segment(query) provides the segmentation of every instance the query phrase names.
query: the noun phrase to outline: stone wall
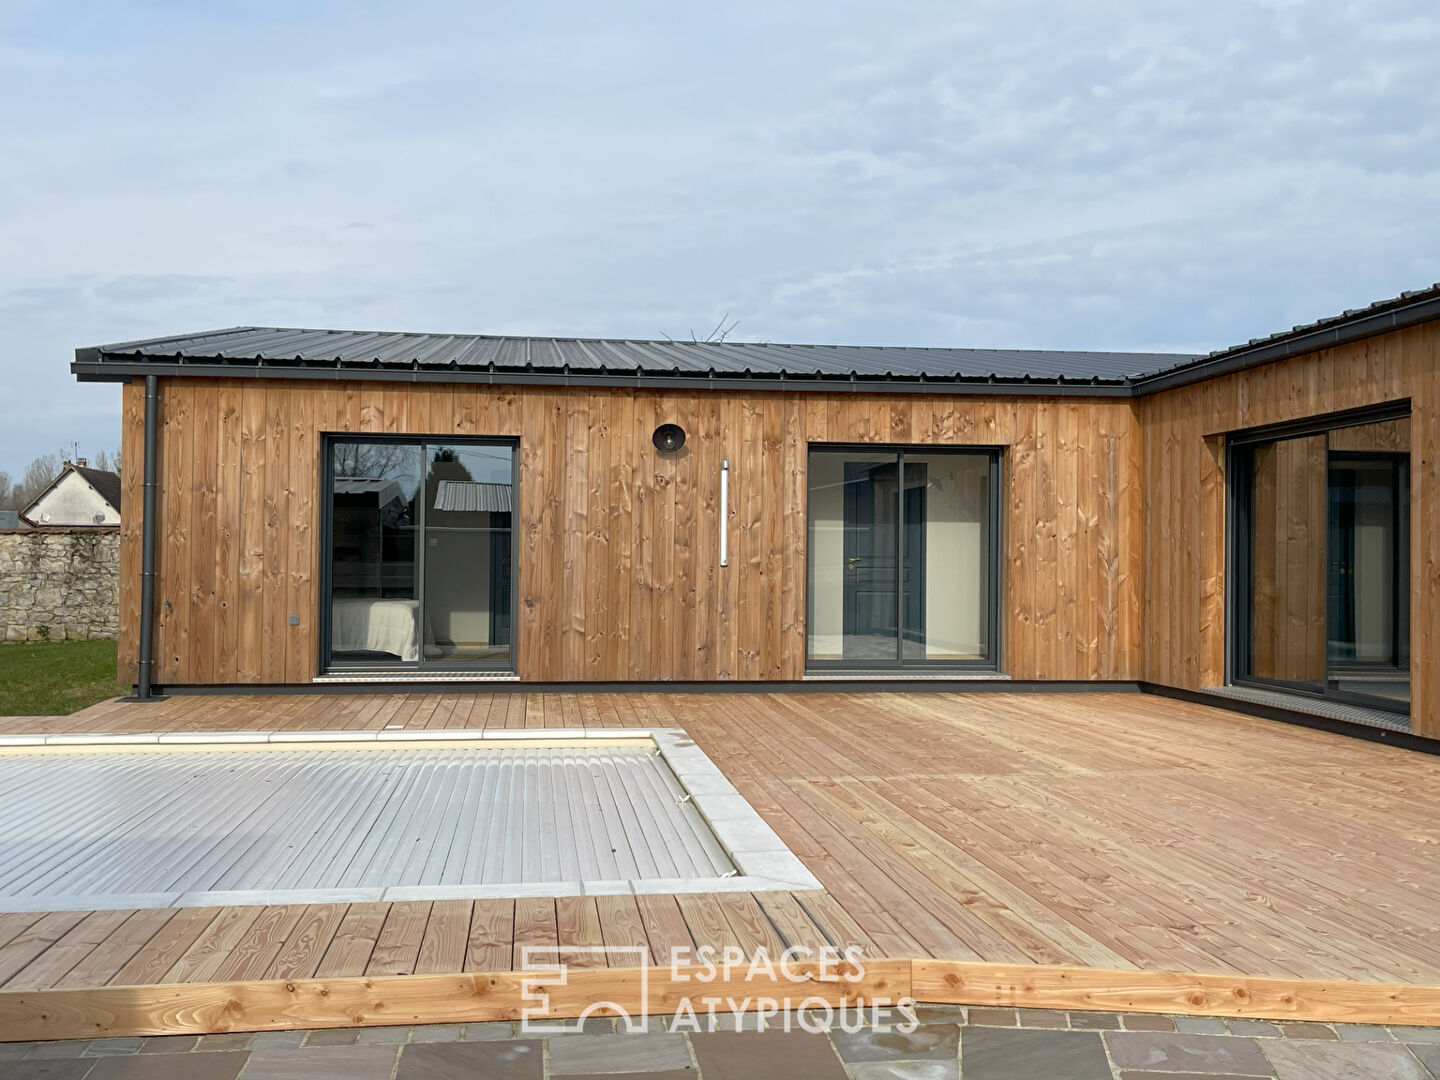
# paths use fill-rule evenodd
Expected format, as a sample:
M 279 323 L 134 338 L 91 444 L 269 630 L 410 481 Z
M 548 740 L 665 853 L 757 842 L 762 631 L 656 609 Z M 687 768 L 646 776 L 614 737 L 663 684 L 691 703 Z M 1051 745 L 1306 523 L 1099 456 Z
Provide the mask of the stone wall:
M 117 528 L 63 529 L 0 532 L 0 641 L 56 641 L 116 638 L 118 625 L 119 533 Z

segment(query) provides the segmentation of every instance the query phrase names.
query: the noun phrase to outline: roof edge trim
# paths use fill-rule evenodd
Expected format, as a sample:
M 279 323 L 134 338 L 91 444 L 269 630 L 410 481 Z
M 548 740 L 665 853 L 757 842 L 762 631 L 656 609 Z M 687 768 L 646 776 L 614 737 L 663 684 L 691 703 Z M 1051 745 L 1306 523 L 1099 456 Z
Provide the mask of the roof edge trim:
M 1146 396 L 1189 385 L 1283 359 L 1295 357 L 1440 319 L 1440 297 L 1433 294 L 1377 312 L 1362 312 L 1332 325 L 1279 335 L 1251 344 L 1236 347 L 1168 371 L 1142 377 L 1131 381 L 1137 396 Z
M 451 383 L 674 390 L 734 390 L 888 394 L 948 392 L 969 395 L 1022 396 L 1134 397 L 1134 388 L 1129 382 L 1084 380 L 1042 380 L 1031 377 L 933 377 L 793 375 L 685 375 L 554 372 L 530 370 L 467 371 L 462 369 L 389 368 L 284 364 L 242 364 L 194 360 L 181 363 L 120 359 L 79 358 L 79 349 L 70 369 L 80 382 L 124 382 L 135 376 L 156 375 L 160 377 L 282 379 L 321 381 L 375 381 L 395 383 Z

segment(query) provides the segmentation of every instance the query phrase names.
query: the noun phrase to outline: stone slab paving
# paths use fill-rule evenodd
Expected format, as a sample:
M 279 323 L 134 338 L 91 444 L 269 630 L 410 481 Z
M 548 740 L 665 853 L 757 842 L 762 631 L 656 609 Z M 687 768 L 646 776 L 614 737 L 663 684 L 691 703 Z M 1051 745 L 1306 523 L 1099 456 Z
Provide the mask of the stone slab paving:
M 592 1017 L 578 1033 L 537 1035 L 506 1022 L 22 1043 L 0 1043 L 0 1080 L 549 1080 L 973 1080 L 1440 1080 L 1440 1029 L 1043 1010 L 921 1006 L 913 1032 L 834 1025 L 824 1031 L 803 1031 L 796 1016 L 776 1018 L 762 1031 L 754 1015 L 717 1017 L 721 1031 L 674 1030 L 668 1018 L 652 1017 L 648 1033 L 624 1033 L 624 1025 Z

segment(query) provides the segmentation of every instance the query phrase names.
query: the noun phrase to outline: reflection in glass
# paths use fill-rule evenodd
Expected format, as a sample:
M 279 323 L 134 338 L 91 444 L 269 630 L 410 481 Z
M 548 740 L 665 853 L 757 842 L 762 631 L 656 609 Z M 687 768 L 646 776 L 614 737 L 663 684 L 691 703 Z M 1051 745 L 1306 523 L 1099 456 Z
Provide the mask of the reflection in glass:
M 1236 677 L 1404 711 L 1409 703 L 1409 419 L 1399 419 L 1238 446 L 1235 458 L 1240 503 L 1235 566 L 1240 579 L 1240 645 L 1236 655 Z
M 331 531 L 329 577 L 331 584 L 330 660 L 366 664 L 503 664 L 510 659 L 514 447 L 468 443 L 427 443 L 420 440 L 369 441 L 335 440 L 331 445 Z
M 427 452 L 425 547 L 426 659 L 456 661 L 506 658 L 509 648 L 511 527 L 513 507 L 511 452 L 509 447 L 428 444 Z
M 411 443 L 335 442 L 331 448 L 333 485 L 331 495 L 332 656 L 338 659 L 387 659 L 413 661 L 420 658 L 415 536 L 421 463 L 420 446 Z
M 1325 436 L 1321 434 L 1259 445 L 1253 451 L 1253 516 L 1251 640 L 1251 673 L 1257 678 L 1320 687 L 1325 677 Z
M 909 662 L 984 663 L 990 656 L 991 453 L 816 450 L 809 458 L 809 659 L 859 668 Z
M 988 456 L 974 455 L 906 453 L 904 460 L 905 611 L 904 657 L 908 659 L 981 661 L 989 652 L 988 594 L 990 558 L 988 521 L 990 497 Z
M 1329 675 L 1334 687 L 1343 693 L 1379 696 L 1401 702 L 1409 701 L 1409 572 L 1408 467 L 1395 456 L 1332 453 L 1330 468 L 1329 638 L 1328 649 Z

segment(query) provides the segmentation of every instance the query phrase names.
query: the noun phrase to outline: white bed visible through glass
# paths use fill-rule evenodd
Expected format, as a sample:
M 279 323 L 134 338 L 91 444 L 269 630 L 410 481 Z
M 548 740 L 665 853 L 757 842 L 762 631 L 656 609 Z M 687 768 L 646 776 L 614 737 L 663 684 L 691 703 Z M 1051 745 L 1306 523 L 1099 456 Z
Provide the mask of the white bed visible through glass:
M 443 666 L 508 667 L 511 653 L 512 531 L 515 451 L 512 444 L 461 440 L 335 438 L 328 448 L 329 667 Z

